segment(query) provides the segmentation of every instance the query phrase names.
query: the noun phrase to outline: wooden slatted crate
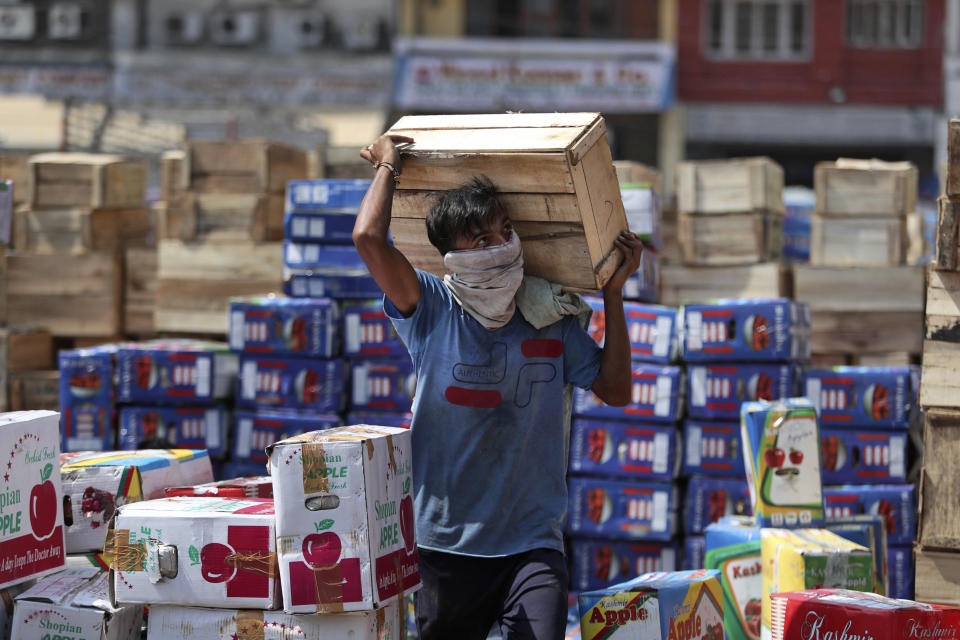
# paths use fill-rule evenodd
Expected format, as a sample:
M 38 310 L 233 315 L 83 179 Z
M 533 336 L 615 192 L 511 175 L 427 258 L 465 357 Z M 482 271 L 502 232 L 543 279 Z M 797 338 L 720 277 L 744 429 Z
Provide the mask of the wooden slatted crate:
M 11 411 L 36 410 L 45 410 L 60 411 L 59 394 L 59 372 L 55 370 L 41 370 L 37 371 L 24 371 L 11 374 L 10 379 L 10 407 Z
M 628 184 L 645 183 L 650 185 L 658 194 L 662 193 L 661 184 L 661 174 L 657 169 L 638 162 L 618 160 L 613 162 L 619 184 Z
M 677 265 L 662 265 L 660 271 L 661 290 L 660 303 L 667 305 L 707 302 L 720 298 L 765 298 L 790 297 L 792 290 L 791 275 L 789 269 L 777 263 L 764 263 L 744 266 L 710 267 L 696 267 Z
M 269 194 L 202 193 L 184 192 L 165 203 L 160 225 L 162 238 L 189 240 L 235 240 L 278 241 L 283 239 L 283 225 L 285 198 L 281 193 Z
M 283 193 L 289 180 L 304 179 L 308 177 L 307 151 L 265 140 L 199 140 L 188 142 L 183 164 L 181 185 L 183 189 L 203 193 Z
M 918 172 L 916 166 L 908 162 L 893 163 L 876 160 L 857 160 L 840 158 L 835 162 L 823 162 L 816 164 L 814 172 L 814 184 L 816 196 L 816 209 L 819 214 L 832 217 L 845 216 L 903 216 L 916 210 Z
M 69 209 L 43 209 L 37 210 L 25 209 L 16 212 L 14 221 L 13 248 L 18 251 L 48 254 L 53 253 L 82 253 L 94 251 L 114 251 L 128 247 L 146 247 L 153 237 L 153 225 L 151 212 L 147 208 L 124 209 L 93 209 L 73 208 Z
M 681 212 L 678 216 L 678 235 L 684 262 L 689 265 L 710 266 L 721 266 L 753 264 L 780 260 L 783 245 L 782 226 L 782 215 L 763 212 L 752 212 L 735 214 L 713 215 L 690 214 Z
M 127 334 L 140 337 L 149 336 L 155 334 L 154 315 L 156 302 L 158 261 L 156 248 L 129 248 L 124 251 L 124 329 Z
M 914 552 L 915 568 L 915 599 L 920 602 L 954 606 L 960 606 L 960 553 L 945 551 L 928 551 L 917 547 Z
M 956 527 L 960 519 L 960 465 L 956 464 L 960 456 L 960 411 L 948 409 L 930 409 L 925 414 L 924 439 L 924 459 L 920 492 L 918 541 L 926 549 L 942 549 L 960 551 L 960 528 Z
M 814 214 L 811 219 L 810 260 L 811 265 L 834 266 L 892 266 L 904 264 L 910 243 L 907 234 L 906 217 L 881 217 L 833 218 Z
M 927 286 L 925 332 L 920 393 L 920 403 L 922 407 L 960 408 L 960 272 L 930 270 L 927 274 Z
M 922 313 L 924 308 L 924 272 L 921 267 L 903 266 L 869 267 L 836 267 L 796 265 L 794 269 L 795 298 L 808 303 L 812 312 L 821 311 L 855 312 L 893 311 Z M 921 332 L 919 325 L 915 331 Z
M 739 159 L 680 162 L 676 169 L 676 193 L 678 210 L 686 213 L 711 214 L 740 213 L 754 211 L 765 211 L 783 214 L 785 210 L 782 194 L 784 183 L 783 169 L 770 158 L 756 157 Z
M 428 241 L 424 221 L 434 193 L 466 185 L 475 175 L 484 174 L 496 184 L 523 245 L 525 271 L 576 290 L 596 291 L 610 278 L 622 258 L 613 241 L 628 226 L 607 141 L 604 120 L 596 113 L 566 114 L 504 114 L 456 116 L 409 116 L 400 119 L 388 133 L 414 137 L 415 143 L 403 152 L 402 177 L 394 196 L 391 227 L 393 242 L 416 267 L 442 275 L 445 271 L 441 255 Z
M 28 202 L 31 209 L 84 207 L 117 209 L 122 208 L 136 208 L 145 206 L 145 193 L 147 174 L 146 164 L 111 154 L 65 153 L 56 152 L 34 155 L 29 160 Z
M 936 238 L 935 256 L 934 263 L 937 269 L 944 270 L 957 270 L 960 265 L 958 261 L 958 229 L 960 221 L 960 201 L 943 196 L 938 199 L 938 224 Z
M 36 329 L 0 328 L 0 412 L 11 410 L 9 399 L 9 384 L 11 375 L 19 372 L 44 369 L 48 369 L 54 364 L 53 345 L 52 335 L 47 331 Z

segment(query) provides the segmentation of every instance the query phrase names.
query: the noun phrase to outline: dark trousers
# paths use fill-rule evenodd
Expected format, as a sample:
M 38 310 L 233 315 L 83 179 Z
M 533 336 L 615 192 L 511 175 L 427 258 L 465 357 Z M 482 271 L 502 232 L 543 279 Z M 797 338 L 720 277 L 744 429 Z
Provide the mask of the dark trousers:
M 422 587 L 414 596 L 417 625 L 422 640 L 484 640 L 492 627 L 498 623 L 504 640 L 563 640 L 566 622 L 568 573 L 563 553 L 554 550 L 538 549 L 513 556 L 486 558 L 444 553 L 420 548 L 419 553 L 420 573 Z

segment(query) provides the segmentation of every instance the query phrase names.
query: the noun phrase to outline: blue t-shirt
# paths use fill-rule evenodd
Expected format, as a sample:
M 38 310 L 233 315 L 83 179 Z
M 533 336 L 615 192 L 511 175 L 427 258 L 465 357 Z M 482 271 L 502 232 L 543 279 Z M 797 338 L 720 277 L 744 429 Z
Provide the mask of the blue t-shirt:
M 418 545 L 429 549 L 474 556 L 504 556 L 539 548 L 562 550 L 562 532 L 567 503 L 563 392 L 566 383 L 589 389 L 599 372 L 601 350 L 572 316 L 537 331 L 518 311 L 505 327 L 489 332 L 461 308 L 439 278 L 417 270 L 422 295 L 414 313 L 405 319 L 386 297 L 383 307 L 411 354 L 417 376 L 417 389 L 412 408 L 413 474 Z

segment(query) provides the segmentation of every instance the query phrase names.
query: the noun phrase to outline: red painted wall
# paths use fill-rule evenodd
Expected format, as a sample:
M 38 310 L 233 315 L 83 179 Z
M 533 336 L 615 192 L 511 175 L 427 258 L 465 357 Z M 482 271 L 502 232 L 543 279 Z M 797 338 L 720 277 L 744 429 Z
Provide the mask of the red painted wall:
M 808 60 L 797 62 L 714 61 L 704 56 L 704 0 L 678 0 L 678 97 L 684 101 L 830 104 L 830 90 L 835 87 L 844 92 L 848 104 L 920 105 L 939 106 L 942 102 L 943 25 L 945 18 L 945 0 L 927 0 L 924 21 L 924 46 L 917 49 L 854 49 L 845 44 L 845 2 L 841 0 L 810 0 L 810 16 L 812 32 L 811 54 Z

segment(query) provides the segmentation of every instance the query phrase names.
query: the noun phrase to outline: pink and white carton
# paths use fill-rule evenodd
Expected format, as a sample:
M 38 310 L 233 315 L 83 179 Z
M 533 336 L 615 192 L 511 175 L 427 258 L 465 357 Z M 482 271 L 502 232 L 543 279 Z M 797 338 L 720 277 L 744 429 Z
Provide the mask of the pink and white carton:
M 277 575 L 277 547 L 273 500 L 260 498 L 235 499 L 216 497 L 181 497 L 130 503 L 121 507 L 114 521 L 112 544 L 107 544 L 114 557 L 111 569 L 116 602 L 266 609 L 276 609 L 280 602 Z
M 277 534 L 280 541 L 279 562 L 284 609 L 288 613 L 328 613 L 376 609 L 419 588 L 420 582 L 414 524 L 411 464 L 411 438 L 409 429 L 381 426 L 355 425 L 302 434 L 276 443 L 267 448 L 276 504 Z
M 65 564 L 63 498 L 59 467 L 60 448 L 59 413 L 48 411 L 24 411 L 0 414 L 0 589 L 60 570 Z
M 50 640 L 54 638 L 65 640 L 138 640 L 140 636 L 144 609 L 142 605 L 113 606 L 109 594 L 109 575 L 92 567 L 83 569 L 71 568 L 42 579 L 34 586 L 18 596 L 15 601 L 12 637 L 18 640 Z

